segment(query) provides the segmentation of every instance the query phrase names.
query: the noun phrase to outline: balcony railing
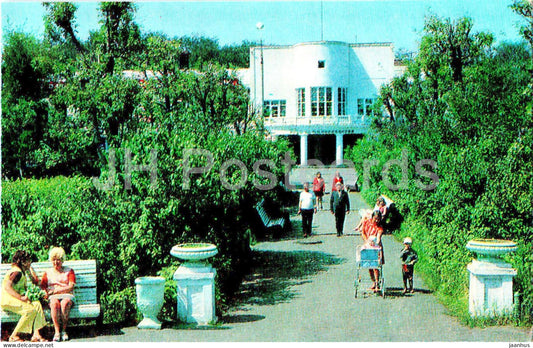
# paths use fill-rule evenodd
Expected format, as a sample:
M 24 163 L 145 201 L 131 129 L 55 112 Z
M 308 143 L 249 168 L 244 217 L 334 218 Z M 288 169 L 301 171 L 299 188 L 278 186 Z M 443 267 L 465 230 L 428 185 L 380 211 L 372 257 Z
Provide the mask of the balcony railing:
M 320 116 L 292 117 L 265 117 L 265 126 L 274 131 L 285 131 L 291 133 L 303 131 L 316 132 L 342 131 L 344 130 L 358 133 L 366 131 L 370 125 L 371 121 L 371 118 L 367 116 L 355 115 L 348 115 L 344 116 L 328 116 L 330 117 Z

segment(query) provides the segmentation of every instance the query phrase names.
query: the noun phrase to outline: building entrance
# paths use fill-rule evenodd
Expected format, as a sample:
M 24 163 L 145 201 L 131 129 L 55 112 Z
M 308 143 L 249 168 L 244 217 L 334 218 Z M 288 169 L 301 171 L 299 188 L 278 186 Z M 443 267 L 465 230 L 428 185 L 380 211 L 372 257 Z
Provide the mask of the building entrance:
M 324 135 L 308 135 L 307 142 L 308 149 L 307 150 L 309 166 L 314 164 L 311 160 L 316 159 L 320 161 L 323 165 L 328 166 L 332 164 L 336 159 L 336 136 L 333 134 L 328 134 Z M 291 148 L 296 156 L 296 159 L 298 166 L 301 162 L 301 135 L 289 135 L 287 136 L 280 136 L 280 138 L 284 138 L 288 140 Z M 343 136 L 343 151 L 349 146 L 355 145 L 358 139 L 360 139 L 364 136 L 360 134 L 348 134 Z

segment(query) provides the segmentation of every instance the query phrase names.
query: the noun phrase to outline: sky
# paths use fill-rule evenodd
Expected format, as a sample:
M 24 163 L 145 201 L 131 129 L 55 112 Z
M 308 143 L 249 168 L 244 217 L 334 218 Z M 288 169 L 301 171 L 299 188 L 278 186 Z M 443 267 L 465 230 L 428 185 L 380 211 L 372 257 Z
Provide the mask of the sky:
M 432 0 L 346 1 L 309 1 L 150 1 L 136 2 L 138 8 L 134 19 L 143 33 L 160 32 L 171 38 L 197 35 L 217 39 L 221 46 L 239 44 L 244 40 L 258 42 L 262 40 L 266 44 L 290 45 L 302 42 L 326 40 L 353 43 L 392 42 L 397 50 L 416 51 L 422 34 L 425 16 L 432 15 L 454 19 L 466 16 L 474 19 L 474 32 L 485 31 L 493 33 L 497 42 L 521 40 L 518 29 L 523 20 L 508 7 L 513 0 Z M 43 20 L 44 11 L 40 2 L 26 1 L 1 1 L 2 33 L 12 30 L 21 31 L 41 37 L 44 29 Z M 76 21 L 78 38 L 86 40 L 90 32 L 98 28 L 98 3 L 91 1 L 77 2 L 78 8 Z M 262 30 L 257 29 L 257 22 L 265 24 Z

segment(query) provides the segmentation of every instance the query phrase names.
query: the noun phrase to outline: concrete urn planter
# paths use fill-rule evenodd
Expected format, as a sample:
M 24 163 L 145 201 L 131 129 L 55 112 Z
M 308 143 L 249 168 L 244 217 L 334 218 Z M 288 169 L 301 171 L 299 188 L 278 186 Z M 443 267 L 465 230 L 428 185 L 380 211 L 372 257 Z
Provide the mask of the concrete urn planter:
M 502 262 L 501 257 L 506 254 L 517 250 L 517 246 L 515 242 L 507 240 L 495 239 L 475 239 L 468 242 L 466 246 L 467 249 L 477 254 L 479 260 L 482 261 L 494 263 L 498 263 Z
M 470 274 L 469 295 L 469 311 L 472 316 L 487 316 L 491 317 L 510 314 L 513 310 L 513 278 L 518 272 L 502 259 L 503 255 L 517 250 L 517 246 L 515 242 L 509 240 L 491 239 L 474 239 L 467 243 L 466 248 L 477 255 L 477 259 L 475 259 L 466 267 Z
M 204 243 L 186 243 L 174 246 L 170 252 L 171 255 L 184 261 L 175 272 L 173 278 L 176 283 L 177 291 L 177 311 L 178 319 L 183 322 L 204 325 L 216 322 L 215 309 L 215 294 L 214 279 L 216 275 L 216 270 L 206 260 L 211 257 L 215 256 L 218 252 L 217 248 L 214 244 Z
M 195 266 L 202 266 L 205 264 L 205 260 L 211 257 L 216 255 L 218 252 L 217 248 L 214 244 L 206 243 L 183 243 L 185 244 L 180 244 L 173 247 L 170 252 L 171 255 L 182 260 L 186 261 L 186 265 L 194 267 Z
M 143 320 L 136 326 L 140 329 L 161 329 L 161 323 L 157 318 L 158 315 L 164 303 L 164 295 L 165 279 L 162 277 L 140 277 L 135 280 L 137 297 L 137 305 L 143 316 Z

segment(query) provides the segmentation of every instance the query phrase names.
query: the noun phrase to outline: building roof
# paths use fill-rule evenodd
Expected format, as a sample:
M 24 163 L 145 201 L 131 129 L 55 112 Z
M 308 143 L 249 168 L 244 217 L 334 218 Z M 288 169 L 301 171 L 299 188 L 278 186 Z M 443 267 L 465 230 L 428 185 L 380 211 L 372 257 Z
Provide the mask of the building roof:
M 393 42 L 383 42 L 361 43 L 350 43 L 338 41 L 330 41 L 324 40 L 326 41 L 316 41 L 304 42 L 291 45 L 271 45 L 253 46 L 252 49 L 256 48 L 260 48 L 267 49 L 265 48 L 280 49 L 285 49 L 299 46 L 310 45 L 341 45 L 353 47 L 382 47 L 393 46 Z

